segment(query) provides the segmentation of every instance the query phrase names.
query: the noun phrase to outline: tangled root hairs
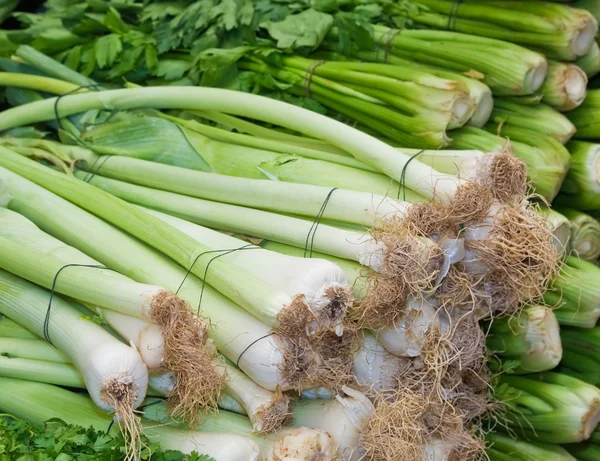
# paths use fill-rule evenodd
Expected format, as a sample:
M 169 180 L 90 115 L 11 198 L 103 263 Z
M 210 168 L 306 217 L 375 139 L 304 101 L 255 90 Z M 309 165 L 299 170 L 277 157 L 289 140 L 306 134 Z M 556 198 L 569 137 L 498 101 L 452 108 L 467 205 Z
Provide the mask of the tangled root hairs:
M 513 155 L 511 147 L 507 146 L 501 152 L 488 154 L 478 163 L 477 181 L 484 187 L 490 190 L 493 194 L 495 199 L 504 202 L 510 202 L 520 197 L 524 197 L 528 191 L 527 168 L 525 162 L 521 159 Z
M 559 260 L 560 256 L 554 247 L 552 233 L 548 228 L 543 218 L 532 209 L 525 209 L 522 204 L 505 205 L 500 212 L 493 225 L 489 236 L 483 240 L 468 240 L 467 245 L 477 256 L 493 273 L 498 274 L 501 281 L 510 285 L 518 295 L 519 301 L 524 302 L 534 302 L 539 299 L 559 270 Z
M 138 391 L 137 386 L 130 376 L 124 375 L 123 376 L 115 377 L 106 382 L 106 383 L 100 391 L 100 396 L 103 401 L 115 408 L 117 422 L 123 435 L 125 446 L 125 461 L 133 461 L 139 459 L 139 455 L 142 448 L 141 436 L 142 432 L 141 422 L 133 407 L 136 399 Z
M 213 360 L 215 356 L 215 350 L 207 345 L 207 324 L 193 313 L 188 304 L 171 292 L 163 290 L 156 295 L 152 302 L 150 313 L 151 319 L 161 327 L 165 351 L 163 361 L 164 367 L 172 372 L 175 384 L 173 389 L 167 394 L 169 411 L 173 417 L 181 418 L 189 422 L 192 427 L 200 421 L 200 409 L 205 409 L 209 411 L 216 411 L 221 388 L 226 384 L 227 377 L 215 367 Z

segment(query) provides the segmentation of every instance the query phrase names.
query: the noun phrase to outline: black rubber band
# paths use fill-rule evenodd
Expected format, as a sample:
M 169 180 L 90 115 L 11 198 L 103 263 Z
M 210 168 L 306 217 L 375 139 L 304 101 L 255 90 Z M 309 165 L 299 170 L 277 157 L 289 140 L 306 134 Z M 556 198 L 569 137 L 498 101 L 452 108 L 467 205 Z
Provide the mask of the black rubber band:
M 195 264 L 201 256 L 208 254 L 216 253 L 220 253 L 215 256 L 207 263 L 202 280 L 202 285 L 199 302 L 198 303 L 197 315 L 199 315 L 204 292 L 206 281 L 207 274 L 211 263 L 215 260 L 221 257 L 237 251 L 241 251 L 255 249 L 261 249 L 261 247 L 252 244 L 248 244 L 241 247 L 232 249 L 227 249 L 211 250 L 203 252 L 197 255 L 187 271 L 182 281 L 175 294 L 178 294 L 192 270 Z
M 461 5 L 464 1 L 465 0 L 453 0 L 453 1 L 449 15 L 448 19 L 447 28 L 449 30 L 454 30 L 456 25 L 456 21 L 458 17 L 458 10 Z
M 82 89 L 91 88 L 97 91 L 101 88 L 98 84 L 91 84 L 87 85 L 80 86 L 72 90 L 61 95 L 57 96 L 54 102 L 54 109 L 55 119 L 58 125 L 59 129 L 64 131 L 64 128 L 62 124 L 61 117 L 59 116 L 58 105 L 61 99 L 66 96 L 71 95 L 76 93 Z
M 275 335 L 277 334 L 273 332 L 259 338 L 255 340 L 246 347 L 242 352 L 238 358 L 236 362 L 236 366 L 239 367 L 239 363 L 242 357 L 253 345 L 262 340 L 271 336 Z
M 325 64 L 327 62 L 324 60 L 318 60 L 313 62 L 307 70 L 305 88 L 305 94 L 307 98 L 310 98 L 312 95 L 310 87 L 312 83 L 313 77 L 317 68 L 321 65 Z
M 400 198 L 400 193 L 402 190 L 403 194 L 403 200 L 406 201 L 406 187 L 405 185 L 406 173 L 408 166 L 412 160 L 419 156 L 419 155 L 425 151 L 425 149 L 421 150 L 410 157 L 403 167 L 401 174 L 401 176 L 399 182 L 399 186 L 398 190 L 397 199 L 398 201 Z
M 104 166 L 107 161 L 113 155 L 103 155 L 98 157 L 93 163 L 86 175 L 83 179 L 83 181 L 89 184 L 93 177 L 98 174 L 102 166 Z M 96 167 L 99 162 L 100 164 Z M 102 161 L 100 162 L 99 161 L 102 159 Z
M 110 270 L 114 270 L 101 265 L 72 264 L 68 264 L 61 267 L 57 272 L 54 277 L 51 289 L 49 302 L 43 326 L 43 335 L 47 342 L 54 346 L 54 345 L 50 338 L 49 333 L 49 323 L 52 304 L 53 299 L 55 292 L 56 285 L 58 277 L 62 270 L 68 267 L 82 267 L 103 269 Z
M 307 251 L 309 254 L 308 258 L 312 258 L 313 249 L 316 232 L 332 194 L 338 188 L 332 188 L 328 193 L 325 199 L 310 228 L 306 238 L 303 257 L 306 258 L 307 256 Z

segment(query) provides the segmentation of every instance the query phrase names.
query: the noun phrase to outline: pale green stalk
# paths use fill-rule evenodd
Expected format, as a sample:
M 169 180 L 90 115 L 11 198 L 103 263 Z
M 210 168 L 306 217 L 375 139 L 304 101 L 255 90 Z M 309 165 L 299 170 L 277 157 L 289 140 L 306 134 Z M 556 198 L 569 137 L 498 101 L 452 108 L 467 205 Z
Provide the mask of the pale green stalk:
M 6 337 L 0 336 L 0 355 L 9 358 L 16 357 L 26 359 L 32 359 L 60 363 L 70 363 L 70 359 L 63 353 L 48 343 L 38 339 L 26 339 Z
M 195 198 L 135 185 L 95 175 L 88 183 L 96 186 L 129 202 L 177 216 L 204 226 L 260 237 L 303 248 L 307 247 L 307 237 L 309 248 L 343 258 L 354 260 L 378 270 L 381 266 L 385 252 L 385 246 L 374 242 L 368 234 L 344 230 L 320 224 L 314 232 L 314 240 L 311 234 L 312 221 L 300 219 L 253 209 Z M 86 173 L 81 174 L 77 173 L 82 179 Z
M 192 170 L 121 156 L 99 156 L 85 149 L 79 149 L 68 152 L 74 161 L 82 162 L 91 177 L 95 174 L 139 185 L 198 198 L 276 212 L 304 216 L 314 220 L 318 214 L 324 218 L 371 227 L 377 220 L 401 216 L 410 204 L 371 194 L 339 189 L 330 194 L 332 189 L 320 186 L 284 183 L 279 181 L 247 179 Z M 320 210 L 328 196 L 327 205 L 321 215 Z
M 598 442 L 591 442 L 589 443 L 571 444 L 565 445 L 565 447 L 569 453 L 573 456 L 575 460 L 580 461 L 597 461 L 600 457 L 600 446 L 596 444 Z
M 600 137 L 600 115 L 598 109 L 600 106 L 600 89 L 590 89 L 584 101 L 580 106 L 566 114 L 567 116 L 575 126 L 577 128 L 576 139 L 583 140 L 593 140 Z
M 86 384 L 81 374 L 73 365 L 66 363 L 59 363 L 23 358 L 9 358 L 4 356 L 0 356 L 0 377 L 7 378 L 21 379 L 31 381 L 35 381 L 62 386 L 82 389 L 86 389 Z
M 574 328 L 570 327 L 561 329 L 561 338 L 563 345 L 563 358 L 557 371 L 569 375 L 596 386 L 600 386 L 600 328 L 596 327 L 592 328 Z
M 597 41 L 593 43 L 593 44 L 587 54 L 581 57 L 574 63 L 585 72 L 586 76 L 590 79 L 600 73 L 600 47 Z
M 406 185 L 416 192 L 443 200 L 454 195 L 461 182 L 458 178 L 440 174 L 416 160 L 408 162 L 411 157 L 399 153 L 385 143 L 339 122 L 301 108 L 251 94 L 219 89 L 192 87 L 174 87 L 126 89 L 92 92 L 64 96 L 60 100 L 60 113 L 62 117 L 95 109 L 129 110 L 139 108 L 171 109 L 214 110 L 253 118 L 272 123 L 285 123 L 285 127 L 326 141 L 354 155 L 357 159 L 369 164 L 394 179 L 400 178 L 405 170 Z M 10 109 L 0 114 L 0 129 L 4 130 L 18 126 L 55 119 L 55 97 Z M 26 80 L 19 85 L 26 86 Z
M 0 318 L 0 337 L 5 338 L 28 339 L 39 339 L 39 337 L 27 329 L 5 316 L 1 315 Z

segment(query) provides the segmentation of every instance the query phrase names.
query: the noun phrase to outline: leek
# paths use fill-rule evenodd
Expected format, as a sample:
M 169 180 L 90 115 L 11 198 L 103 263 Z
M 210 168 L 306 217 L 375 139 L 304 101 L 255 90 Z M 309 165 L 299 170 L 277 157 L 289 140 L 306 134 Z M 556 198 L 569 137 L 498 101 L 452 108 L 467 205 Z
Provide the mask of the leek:
M 398 388 L 399 380 L 399 374 L 402 369 L 403 360 L 386 351 L 381 344 L 379 344 L 375 335 L 369 332 L 364 332 L 363 339 L 363 343 L 361 347 L 354 357 L 355 376 L 358 383 L 368 389 L 375 392 L 384 391 L 392 391 Z
M 337 454 L 347 461 L 359 460 L 365 453 L 361 445 L 361 433 L 366 430 L 370 420 L 374 415 L 375 410 L 372 404 L 364 395 L 347 387 L 344 391 L 345 395 L 338 395 L 334 400 L 305 400 L 297 402 L 294 408 L 292 425 L 296 427 L 304 426 L 319 429 L 329 433 L 337 445 Z
M 280 321 L 283 329 L 288 322 L 294 322 L 297 316 L 307 315 L 307 304 L 303 298 L 292 298 L 271 283 L 264 282 L 250 272 L 242 269 L 220 258 L 211 261 L 215 249 L 205 246 L 169 225 L 154 217 L 128 204 L 85 183 L 60 174 L 52 181 L 64 195 L 82 206 L 89 208 L 89 204 L 96 203 L 101 206 L 92 206 L 93 210 L 114 222 L 118 222 L 131 232 L 140 234 L 148 242 L 158 247 L 177 260 L 185 267 L 191 267 L 191 272 L 206 278 L 208 283 L 215 285 L 228 296 L 245 307 L 255 315 L 273 325 Z M 381 244 L 367 241 L 363 244 L 367 259 L 370 253 L 380 248 Z M 46 168 L 34 163 L 41 168 L 39 180 L 49 187 L 43 179 L 43 171 L 52 172 Z M 89 197 L 95 197 L 93 202 L 83 199 L 83 189 Z M 68 192 L 69 187 L 74 187 L 73 191 L 83 187 L 79 193 Z M 364 239 L 362 235 L 357 235 L 357 242 Z M 112 208 L 114 213 L 107 212 Z M 138 219 L 132 219 L 136 214 Z M 207 270 L 209 263 L 211 271 Z M 352 245 L 346 243 L 347 248 Z M 170 234 L 170 238 L 165 237 Z
M 105 411 L 116 411 L 126 422 L 128 429 L 133 422 L 133 409 L 141 404 L 145 396 L 148 383 L 148 372 L 137 351 L 133 348 L 125 345 L 90 320 L 83 318 L 80 313 L 67 302 L 56 296 L 52 297 L 51 315 L 46 325 L 46 322 L 50 293 L 26 281 L 4 271 L 0 271 L 1 297 L 0 309 L 3 314 L 8 315 L 37 334 L 51 340 L 61 352 L 65 354 L 80 372 L 94 402 Z
M 572 256 L 566 259 L 566 263 L 562 266 L 559 276 L 555 278 L 549 290 L 544 293 L 544 300 L 549 306 L 557 308 L 555 314 L 560 324 L 585 328 L 593 328 L 600 317 L 600 268 L 593 264 Z
M 0 410 L 39 425 L 52 418 L 58 418 L 70 424 L 74 424 L 106 431 L 110 423 L 110 419 L 95 407 L 87 397 L 52 385 L 7 378 L 0 378 L 3 391 L 0 396 Z M 206 433 L 187 431 L 156 424 L 147 420 L 142 420 L 143 431 L 148 437 L 155 438 L 165 450 L 176 450 L 188 454 L 193 452 L 205 454 L 219 461 L 256 461 L 260 459 L 260 450 L 256 443 L 244 437 L 221 433 Z
M 202 225 L 273 240 L 301 248 L 307 248 L 307 238 L 310 238 L 310 248 L 342 258 L 354 260 L 370 267 L 377 271 L 384 271 L 387 259 L 395 251 L 393 246 L 387 247 L 384 242 L 377 242 L 371 237 L 361 232 L 345 230 L 326 225 L 320 224 L 311 237 L 312 222 L 290 217 L 232 205 L 209 201 L 152 189 L 94 175 L 88 182 L 126 201 L 168 213 Z M 420 248 L 424 266 L 431 267 L 431 272 L 424 275 L 428 284 L 436 281 L 436 276 L 443 275 L 447 268 L 449 261 L 445 255 L 440 259 L 442 252 L 438 245 L 429 239 L 416 237 L 407 241 L 409 247 Z M 85 174 L 77 175 L 83 179 Z
M 491 322 L 487 330 L 486 342 L 488 351 L 501 359 L 505 366 L 510 362 L 510 372 L 520 374 L 547 371 L 556 367 L 560 361 L 563 353 L 559 331 L 559 324 L 552 310 L 543 306 L 535 305 L 525 307 L 518 315 L 496 319 Z
M 212 201 L 227 203 L 269 211 L 304 216 L 314 219 L 318 214 L 323 218 L 362 225 L 370 227 L 379 220 L 403 215 L 409 204 L 391 199 L 387 197 L 353 191 L 336 189 L 331 195 L 323 212 L 319 213 L 324 201 L 330 192 L 331 188 L 296 184 L 288 184 L 276 181 L 248 179 L 202 172 L 121 156 L 99 156 L 85 149 L 79 149 L 68 153 L 74 161 L 81 161 L 93 175 L 99 174 L 106 177 L 130 183 Z
M 9 208 L 27 217 L 54 236 L 86 253 L 93 258 L 125 275 L 146 283 L 159 283 L 163 286 L 174 291 L 180 287 L 180 296 L 197 307 L 200 313 L 211 320 L 212 325 L 208 332 L 218 349 L 231 360 L 239 364 L 240 368 L 256 382 L 267 389 L 274 390 L 279 386 L 285 390 L 297 387 L 312 374 L 316 358 L 310 351 L 302 350 L 282 335 L 274 336 L 268 327 L 191 274 L 186 278 L 186 270 L 135 239 L 105 222 L 46 190 L 6 170 L 0 169 L 0 177 L 9 188 L 13 197 L 9 204 Z M 303 363 L 297 360 L 302 355 Z
M 600 223 L 594 218 L 582 212 L 568 208 L 558 207 L 557 210 L 569 219 L 571 235 L 570 242 L 570 247 L 574 255 L 584 260 L 594 262 L 600 257 Z
M 38 284 L 86 303 L 103 307 L 158 323 L 155 327 L 163 335 L 165 354 L 157 363 L 144 362 L 150 369 L 164 367 L 174 372 L 176 385 L 169 395 L 175 413 L 189 416 L 196 406 L 212 405 L 224 381 L 210 363 L 211 351 L 206 348 L 206 325 L 192 314 L 190 306 L 181 299 L 159 287 L 137 283 L 113 271 L 71 265 L 102 266 L 95 260 L 38 229 L 34 224 L 19 214 L 7 209 L 0 209 L 0 246 L 4 255 L 0 262 L 1 267 Z M 187 357 L 186 362 L 181 365 L 182 357 Z M 200 385 L 200 375 L 204 378 Z
M 14 357 L 15 358 L 9 358 L 2 356 L 0 359 L 0 376 L 7 378 L 22 379 L 75 388 L 86 389 L 86 384 L 81 374 L 73 365 L 66 363 L 49 362 L 31 359 Z
M 582 69 L 573 64 L 550 61 L 549 64 L 547 77 L 541 90 L 542 96 L 542 102 L 562 112 L 569 111 L 578 107 L 583 103 L 586 97 L 587 75 Z
M 555 205 L 569 207 L 585 211 L 587 210 L 591 211 L 600 208 L 600 145 L 587 142 L 577 141 L 571 141 L 566 146 L 569 150 L 571 154 L 571 165 L 561 189 L 561 193 L 557 196 Z
M 10 358 L 15 357 L 27 359 L 32 359 L 60 363 L 70 363 L 69 358 L 63 353 L 48 343 L 38 339 L 24 339 L 0 336 L 0 355 Z
M 541 444 L 534 441 L 516 439 L 507 435 L 496 432 L 490 432 L 485 436 L 487 444 L 486 453 L 490 461 L 508 461 L 512 460 L 519 461 L 532 461 L 536 460 L 555 461 L 577 461 L 565 449 L 557 445 Z
M 561 331 L 561 338 L 563 345 L 563 358 L 558 369 L 561 373 L 569 375 L 596 386 L 600 385 L 600 350 L 598 341 L 600 337 L 600 329 L 596 327 L 594 328 L 563 328 Z
M 247 246 L 243 241 L 166 214 L 146 209 L 151 214 L 197 240 L 215 248 L 237 248 L 244 247 L 255 250 L 235 252 L 223 257 L 236 262 L 238 266 L 254 272 L 258 277 L 276 284 L 293 297 L 300 295 L 305 297 L 315 318 L 306 328 L 313 333 L 325 324 L 339 335 L 343 334 L 343 322 L 351 296 L 347 278 L 341 268 L 326 260 L 310 258 L 290 257 L 254 246 Z
M 593 42 L 598 28 L 598 23 L 588 11 L 548 2 L 539 4 L 527 2 L 513 2 L 500 0 L 492 1 L 473 0 L 456 8 L 451 0 L 413 0 L 414 6 L 424 6 L 425 10 L 418 8 L 394 9 L 395 14 L 401 14 L 418 24 L 441 29 L 449 28 L 458 32 L 472 35 L 475 43 L 479 43 L 479 36 L 504 40 L 539 50 L 548 56 L 556 59 L 573 60 L 587 53 Z
M 600 420 L 600 389 L 577 379 L 560 373 L 545 373 L 541 375 L 517 376 L 501 375 L 496 390 L 496 397 L 507 407 L 504 422 L 516 433 L 543 443 L 575 443 L 588 439 Z

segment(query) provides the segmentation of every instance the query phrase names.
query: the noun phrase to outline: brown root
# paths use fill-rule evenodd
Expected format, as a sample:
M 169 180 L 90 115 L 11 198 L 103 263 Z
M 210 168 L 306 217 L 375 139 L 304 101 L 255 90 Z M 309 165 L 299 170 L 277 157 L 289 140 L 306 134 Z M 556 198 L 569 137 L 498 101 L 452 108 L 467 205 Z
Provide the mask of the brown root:
M 137 386 L 130 376 L 124 375 L 123 376 L 115 377 L 106 382 L 100 392 L 100 396 L 103 401 L 115 408 L 116 420 L 123 435 L 125 446 L 125 461 L 133 461 L 139 459 L 142 446 L 141 437 L 142 430 L 140 419 L 137 415 L 133 407 L 137 397 L 138 391 Z
M 345 386 L 351 385 L 355 381 L 354 372 L 354 354 L 358 351 L 362 344 L 362 338 L 357 325 L 351 323 L 347 323 L 341 336 L 338 336 L 331 332 L 326 333 L 318 338 L 311 339 L 310 344 L 315 351 L 320 356 L 321 362 L 317 375 L 313 384 L 316 387 L 323 387 L 333 390 L 340 390 Z
M 506 150 L 502 152 L 487 154 L 479 164 L 477 177 L 479 182 L 493 192 L 495 199 L 504 202 L 510 202 L 516 198 L 521 198 L 525 196 L 528 188 L 527 171 L 527 167 L 523 160 L 514 156 L 510 150 Z
M 324 290 L 324 296 L 328 301 L 323 300 L 323 306 L 318 307 L 314 307 L 309 304 L 304 296 L 299 295 L 294 298 L 291 304 L 287 306 L 278 314 L 276 331 L 290 337 L 305 336 L 309 336 L 325 332 L 339 330 L 343 325 L 343 321 L 346 316 L 348 308 L 353 303 L 352 288 L 340 285 L 331 285 Z
M 258 411 L 258 416 L 261 422 L 261 426 L 258 433 L 264 434 L 276 431 L 291 421 L 290 401 L 287 395 L 282 394 L 280 390 L 277 389 L 273 398 L 269 405 L 262 406 Z
M 406 287 L 402 284 L 396 283 L 393 279 L 381 276 L 375 272 L 371 272 L 368 276 L 366 293 L 361 301 L 357 303 L 350 309 L 348 317 L 352 321 L 358 324 L 362 328 L 372 329 L 376 331 L 394 323 L 396 319 L 402 316 L 405 312 L 405 307 L 407 298 Z
M 560 256 L 554 247 L 552 233 L 548 228 L 543 218 L 531 208 L 526 208 L 521 204 L 506 205 L 501 208 L 491 223 L 491 229 L 486 238 L 481 240 L 469 239 L 465 244 L 484 265 L 503 282 L 512 287 L 521 302 L 532 302 L 541 297 L 551 281 L 558 274 Z
M 300 390 L 308 386 L 316 380 L 319 375 L 319 370 L 322 360 L 316 352 L 311 348 L 307 338 L 289 338 L 284 335 L 274 335 L 274 339 L 277 343 L 279 350 L 283 351 L 283 358 L 279 367 L 282 381 L 280 384 L 283 390 Z
M 405 304 L 409 296 L 419 298 L 423 293 L 433 289 L 445 262 L 444 251 L 437 243 L 423 234 L 421 230 L 409 220 L 393 218 L 373 228 L 372 233 L 375 241 L 385 244 L 387 251 L 378 272 L 371 271 L 367 276 L 366 292 L 359 304 L 351 309 L 349 317 L 363 328 L 368 328 L 376 331 L 391 324 L 405 313 Z
M 463 225 L 467 223 L 480 221 L 485 218 L 494 201 L 494 193 L 487 187 L 477 183 L 468 183 L 459 187 L 448 208 L 449 217 L 451 216 L 456 226 Z
M 192 427 L 200 421 L 200 409 L 211 411 L 216 411 L 221 389 L 226 383 L 227 379 L 226 375 L 215 367 L 213 360 L 216 354 L 215 350 L 207 345 L 207 324 L 195 315 L 190 308 L 189 304 L 171 292 L 163 290 L 154 297 L 150 312 L 151 319 L 161 326 L 165 352 L 163 361 L 164 367 L 173 373 L 175 385 L 168 395 L 168 406 L 172 416 L 188 421 Z

